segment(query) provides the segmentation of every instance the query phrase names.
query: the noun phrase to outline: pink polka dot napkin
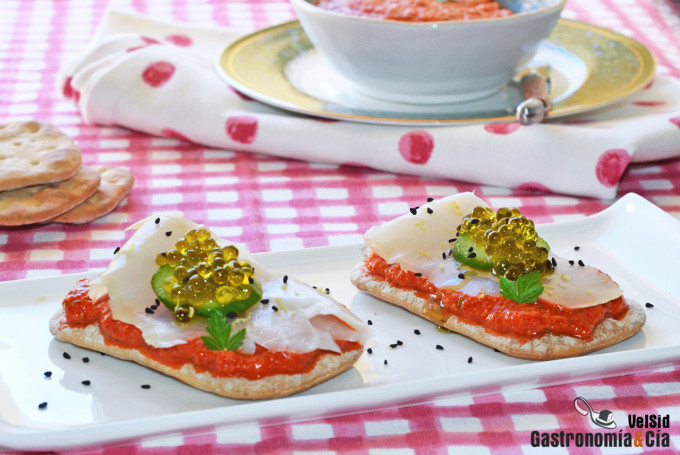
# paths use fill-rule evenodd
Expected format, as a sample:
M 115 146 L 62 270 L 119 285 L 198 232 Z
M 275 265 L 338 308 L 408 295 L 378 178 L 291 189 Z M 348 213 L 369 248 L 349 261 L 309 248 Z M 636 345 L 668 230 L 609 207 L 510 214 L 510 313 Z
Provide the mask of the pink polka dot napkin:
M 670 78 L 658 78 L 645 89 L 610 107 L 546 124 L 523 127 L 515 123 L 435 127 L 431 128 L 375 125 L 346 122 L 330 122 L 289 113 L 251 100 L 232 89 L 219 77 L 214 68 L 214 61 L 228 43 L 241 36 L 243 32 L 160 22 L 132 14 L 109 11 L 90 45 L 72 64 L 63 67 L 58 86 L 65 96 L 74 99 L 86 121 L 94 124 L 122 126 L 154 135 L 174 137 L 218 148 L 257 152 L 309 161 L 362 165 L 391 172 L 517 188 L 529 188 L 560 193 L 605 198 L 615 197 L 619 181 L 629 162 L 653 160 L 680 156 L 680 81 Z

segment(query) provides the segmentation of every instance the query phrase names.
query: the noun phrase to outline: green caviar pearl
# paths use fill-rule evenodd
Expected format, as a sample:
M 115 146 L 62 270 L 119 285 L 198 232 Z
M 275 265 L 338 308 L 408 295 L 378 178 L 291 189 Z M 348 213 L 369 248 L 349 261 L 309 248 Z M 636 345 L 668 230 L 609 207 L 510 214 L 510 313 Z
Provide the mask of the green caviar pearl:
M 228 273 L 225 269 L 221 268 L 216 268 L 213 272 L 212 277 L 212 281 L 217 284 L 223 284 L 227 283 L 228 279 Z
M 197 274 L 202 278 L 205 279 L 209 279 L 213 272 L 213 271 L 208 265 L 206 262 L 200 262 L 196 267 Z
M 501 208 L 497 211 L 496 215 L 497 219 L 505 218 L 509 218 L 511 215 L 510 210 L 507 208 Z
M 162 252 L 156 256 L 156 264 L 160 267 L 168 263 L 167 262 L 166 252 L 164 251 Z
M 246 277 L 253 277 L 254 275 L 254 270 L 252 266 L 248 263 L 244 261 L 242 261 L 239 263 L 241 270 Z
M 210 238 L 210 234 L 208 230 L 205 228 L 201 228 L 196 231 L 196 239 L 197 241 L 202 243 L 206 241 L 206 240 Z
M 233 286 L 236 286 L 243 283 L 246 278 L 245 274 L 239 269 L 233 269 L 229 271 L 228 276 L 229 283 Z
M 217 289 L 215 293 L 215 297 L 220 304 L 227 304 L 231 302 L 234 298 L 234 290 L 227 286 L 222 286 Z
M 196 250 L 192 248 L 192 249 L 187 250 L 185 256 L 191 265 L 197 265 L 201 260 L 200 256 Z
M 191 276 L 188 281 L 187 284 L 195 289 L 202 285 L 204 281 L 203 280 L 200 276 L 196 274 Z
M 235 288 L 235 295 L 238 300 L 244 300 L 248 298 L 252 294 L 253 290 L 251 286 L 245 284 L 241 284 L 236 287 Z
M 184 237 L 187 241 L 191 242 L 196 240 L 196 229 L 191 229 L 186 233 Z
M 184 266 L 180 265 L 175 268 L 173 272 L 173 276 L 179 281 L 182 281 L 185 277 L 189 276 L 189 272 L 187 268 Z
M 185 254 L 189 246 L 189 242 L 188 242 L 184 239 L 179 239 L 175 244 L 175 249 L 181 253 L 181 254 Z
M 178 285 L 178 280 L 173 276 L 165 279 L 163 283 L 163 288 L 165 292 L 170 293 L 171 289 L 175 286 Z
M 239 252 L 237 248 L 236 247 L 232 245 L 228 245 L 222 249 L 224 259 L 227 261 L 235 260 L 238 256 Z
M 207 252 L 217 247 L 217 244 L 214 239 L 210 238 L 207 239 L 207 240 L 201 243 L 201 249 L 206 252 Z
M 187 296 L 184 287 L 178 284 L 179 285 L 174 285 L 170 290 L 170 295 L 174 302 L 180 302 L 186 300 Z
M 168 252 L 166 256 L 167 260 L 167 264 L 171 266 L 171 267 L 175 267 L 178 265 L 181 258 L 181 254 L 175 250 L 171 250 L 173 251 Z
M 193 318 L 195 310 L 192 306 L 188 305 L 178 305 L 175 309 L 175 320 L 180 323 L 184 323 L 189 322 Z

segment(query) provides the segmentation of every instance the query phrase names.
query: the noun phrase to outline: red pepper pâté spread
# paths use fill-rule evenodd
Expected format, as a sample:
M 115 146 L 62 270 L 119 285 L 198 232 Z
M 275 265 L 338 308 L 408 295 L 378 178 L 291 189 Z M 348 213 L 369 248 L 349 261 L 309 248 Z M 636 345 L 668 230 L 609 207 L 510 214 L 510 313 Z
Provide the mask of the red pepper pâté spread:
M 94 323 L 98 324 L 106 344 L 126 349 L 136 349 L 147 357 L 170 367 L 179 369 L 185 364 L 190 364 L 199 372 L 207 372 L 218 377 L 238 377 L 255 380 L 278 374 L 286 374 L 290 375 L 310 372 L 323 354 L 336 354 L 329 351 L 318 349 L 308 353 L 274 352 L 258 346 L 253 354 L 246 354 L 236 351 L 212 351 L 206 348 L 199 337 L 185 343 L 167 348 L 155 348 L 145 342 L 139 329 L 132 325 L 113 319 L 107 298 L 94 303 L 88 295 L 91 284 L 89 280 L 84 279 L 79 281 L 62 302 L 66 317 L 64 324 L 72 328 L 81 328 Z M 335 340 L 343 353 L 362 348 L 360 343 L 343 340 Z
M 502 8 L 498 3 L 492 0 L 464 0 L 448 1 L 426 0 L 319 0 L 315 3 L 318 7 L 328 10 L 355 16 L 368 17 L 380 19 L 412 22 L 459 21 L 505 17 L 513 14 L 511 10 Z
M 502 296 L 491 296 L 483 294 L 475 296 L 440 289 L 424 277 L 402 269 L 398 264 L 389 264 L 381 257 L 374 253 L 365 261 L 365 266 L 374 279 L 382 280 L 402 289 L 415 291 L 418 296 L 431 302 L 425 311 L 432 319 L 443 322 L 453 315 L 466 323 L 483 327 L 490 333 L 526 341 L 551 333 L 558 336 L 563 335 L 590 341 L 597 326 L 606 318 L 622 319 L 628 311 L 628 306 L 621 297 L 599 305 L 576 309 L 569 309 L 540 299 L 535 304 L 518 304 Z

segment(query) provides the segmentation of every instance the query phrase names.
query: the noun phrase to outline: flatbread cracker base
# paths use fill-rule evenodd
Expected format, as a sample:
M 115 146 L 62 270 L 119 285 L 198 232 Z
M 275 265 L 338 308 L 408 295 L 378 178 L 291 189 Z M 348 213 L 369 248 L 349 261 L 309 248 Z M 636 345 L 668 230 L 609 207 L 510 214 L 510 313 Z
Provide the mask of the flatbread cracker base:
M 72 139 L 57 128 L 51 125 L 33 121 L 8 123 L 0 126 L 0 191 L 10 190 L 18 188 L 61 181 L 74 176 L 81 164 L 81 156 L 80 151 Z
M 83 328 L 72 328 L 65 325 L 65 315 L 62 308 L 50 319 L 50 331 L 58 340 L 110 355 L 120 359 L 132 361 L 180 380 L 193 387 L 229 398 L 255 400 L 281 397 L 300 392 L 329 379 L 349 369 L 363 353 L 362 348 L 340 354 L 327 353 L 321 356 L 313 369 L 307 373 L 289 375 L 279 374 L 256 380 L 251 380 L 237 377 L 231 378 L 220 378 L 207 373 L 198 373 L 191 364 L 186 364 L 177 370 L 147 357 L 135 349 L 125 349 L 105 343 L 97 324 L 91 324 Z
M 95 193 L 100 183 L 100 174 L 92 168 L 82 166 L 74 176 L 66 180 L 59 182 L 0 192 L 0 226 L 15 226 L 42 222 L 53 218 L 67 211 L 86 200 Z
M 119 167 L 114 167 L 92 166 L 101 174 L 101 181 L 98 190 L 89 198 L 79 205 L 51 220 L 53 222 L 75 224 L 84 224 L 101 217 L 113 211 L 132 188 L 134 183 L 134 178 L 131 172 L 127 168 Z
M 606 319 L 596 328 L 593 339 L 589 341 L 571 337 L 548 334 L 524 343 L 514 338 L 491 334 L 482 327 L 465 323 L 453 315 L 446 321 L 436 320 L 423 312 L 429 302 L 412 292 L 393 286 L 387 281 L 374 278 L 362 263 L 352 270 L 351 281 L 357 288 L 390 303 L 403 308 L 434 323 L 515 357 L 532 360 L 550 360 L 578 356 L 613 345 L 634 335 L 640 331 L 646 320 L 644 308 L 636 302 L 625 299 L 630 308 L 623 320 Z

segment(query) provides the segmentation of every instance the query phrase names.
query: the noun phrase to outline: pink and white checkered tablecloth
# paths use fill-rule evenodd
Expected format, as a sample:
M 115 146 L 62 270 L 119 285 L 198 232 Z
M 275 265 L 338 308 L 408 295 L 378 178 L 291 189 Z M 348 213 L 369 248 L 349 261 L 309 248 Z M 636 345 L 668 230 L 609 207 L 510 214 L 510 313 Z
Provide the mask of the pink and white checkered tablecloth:
M 244 243 L 254 252 L 356 243 L 367 228 L 400 214 L 429 197 L 473 190 L 493 206 L 516 206 L 539 223 L 579 218 L 601 211 L 613 202 L 397 175 L 355 167 L 308 163 L 255 154 L 205 148 L 175 139 L 152 137 L 122 129 L 85 124 L 74 105 L 54 87 L 59 66 L 86 46 L 106 9 L 113 4 L 161 19 L 256 29 L 294 18 L 290 5 L 284 0 L 1 0 L 0 5 L 0 122 L 31 118 L 55 124 L 77 141 L 85 163 L 129 166 L 137 181 L 125 203 L 112 214 L 85 226 L 49 225 L 0 229 L 0 281 L 60 275 L 104 268 L 129 223 L 158 211 L 179 210 L 193 220 L 215 227 L 219 234 Z M 680 453 L 680 363 L 647 373 L 525 391 L 439 401 L 435 403 L 291 424 L 233 429 L 217 428 L 203 435 L 174 434 L 134 441 L 115 447 L 93 447 L 88 453 L 120 454 L 205 453 L 217 450 L 236 453 L 310 453 L 405 454 L 446 453 L 476 454 L 609 453 Z M 570 0 L 563 16 L 593 22 L 638 39 L 652 50 L 658 61 L 658 74 L 680 78 L 680 3 L 672 0 Z M 589 449 L 573 448 L 531 448 L 530 430 L 591 432 L 590 423 L 573 411 L 573 397 L 587 396 L 597 409 L 623 409 L 629 414 L 670 414 L 670 448 Z M 619 196 L 634 191 L 680 219 L 680 159 L 631 165 L 622 179 Z

